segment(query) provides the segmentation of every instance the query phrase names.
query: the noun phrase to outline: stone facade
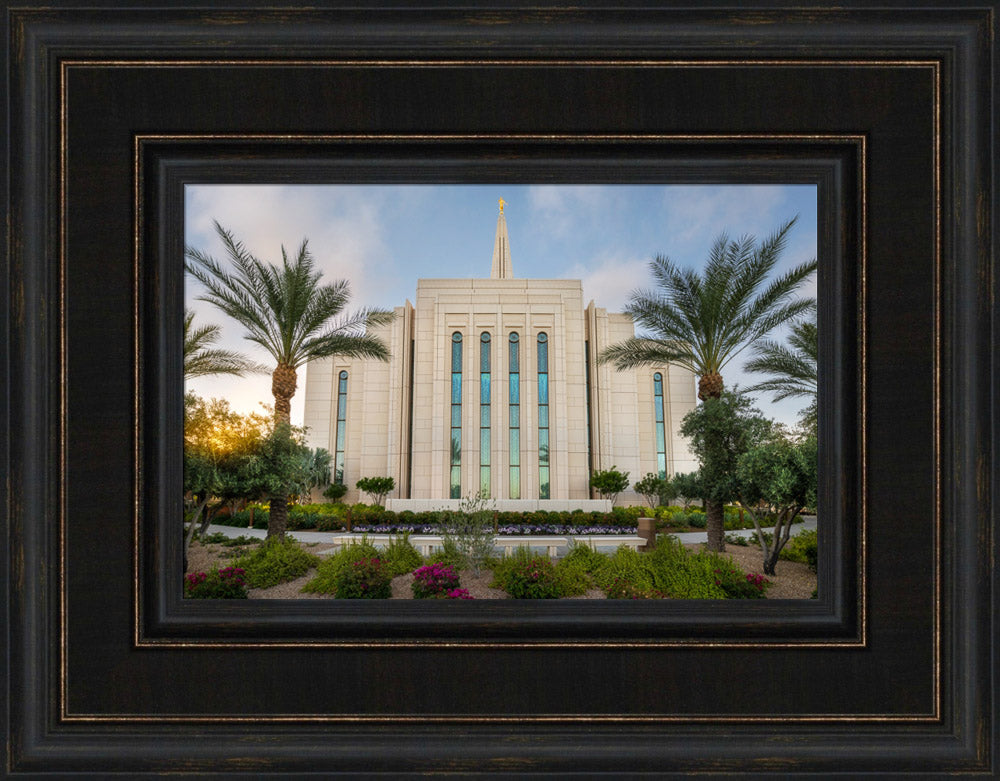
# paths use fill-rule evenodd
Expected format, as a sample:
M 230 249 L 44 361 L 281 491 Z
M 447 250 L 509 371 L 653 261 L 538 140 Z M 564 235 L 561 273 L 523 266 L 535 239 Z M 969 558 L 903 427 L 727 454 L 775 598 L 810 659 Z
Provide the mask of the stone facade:
M 649 472 L 689 472 L 697 467 L 678 431 L 682 417 L 696 405 L 695 379 L 689 371 L 670 364 L 623 371 L 595 360 L 605 347 L 635 335 L 631 318 L 584 302 L 580 280 L 517 279 L 512 276 L 505 219 L 500 211 L 491 279 L 420 279 L 415 302 L 395 308 L 395 322 L 377 331 L 392 351 L 390 362 L 334 358 L 309 363 L 306 371 L 304 420 L 311 447 L 324 447 L 334 454 L 336 478 L 348 486 L 345 501 L 361 500 L 354 483 L 362 477 L 391 475 L 396 481 L 393 508 L 404 509 L 407 499 L 425 501 L 477 495 L 483 488 L 495 500 L 558 501 L 595 499 L 588 484 L 591 472 L 616 466 L 636 481 Z M 620 505 L 642 500 L 631 489 L 619 498 Z M 658 438 L 656 409 L 662 411 L 663 436 Z M 540 446 L 548 439 L 548 464 Z

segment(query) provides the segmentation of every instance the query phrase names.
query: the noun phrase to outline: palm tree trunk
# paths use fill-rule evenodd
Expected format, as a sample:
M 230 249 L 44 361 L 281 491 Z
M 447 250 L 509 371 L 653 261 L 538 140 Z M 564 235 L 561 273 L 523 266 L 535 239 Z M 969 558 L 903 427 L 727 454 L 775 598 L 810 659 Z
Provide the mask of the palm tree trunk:
M 706 521 L 707 545 L 708 551 L 719 552 L 725 551 L 724 528 L 724 512 L 722 503 L 714 500 L 705 499 Z
M 272 391 L 275 401 L 275 425 L 290 424 L 290 403 L 297 386 L 297 374 L 294 368 L 284 363 L 279 363 L 272 376 Z M 283 542 L 287 523 L 287 493 L 281 492 L 271 494 L 269 498 L 270 508 L 267 535 L 267 540 L 276 539 Z
M 288 514 L 287 501 L 287 494 L 282 494 L 272 493 L 269 497 L 270 506 L 267 533 L 267 540 L 276 539 L 283 542 L 287 523 Z
M 724 530 L 724 514 L 723 503 L 715 500 L 705 499 L 704 503 L 706 514 L 707 547 L 709 551 L 722 553 L 725 549 Z M 707 372 L 700 375 L 698 396 L 703 402 L 708 399 L 721 397 L 724 386 L 722 376 L 717 372 Z

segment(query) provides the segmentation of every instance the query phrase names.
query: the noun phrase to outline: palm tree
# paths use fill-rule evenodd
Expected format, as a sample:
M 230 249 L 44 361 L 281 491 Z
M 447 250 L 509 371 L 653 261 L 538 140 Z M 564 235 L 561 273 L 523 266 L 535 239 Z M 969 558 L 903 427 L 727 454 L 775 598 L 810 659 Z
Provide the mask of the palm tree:
M 305 238 L 294 258 L 290 259 L 283 245 L 281 266 L 259 260 L 216 221 L 215 228 L 226 250 L 231 266 L 231 271 L 200 250 L 190 247 L 186 249 L 187 271 L 205 287 L 205 293 L 198 299 L 210 302 L 246 328 L 246 338 L 268 352 L 276 365 L 272 374 L 276 426 L 289 427 L 291 402 L 297 387 L 297 370 L 309 361 L 334 355 L 389 360 L 389 350 L 382 340 L 368 333 L 367 328 L 389 324 L 395 318 L 392 312 L 375 309 L 361 309 L 349 314 L 342 313 L 350 297 L 349 284 L 345 279 L 321 286 L 321 272 L 317 270 Z M 270 496 L 271 503 L 268 537 L 283 538 L 287 517 L 287 494 L 275 493 Z
M 721 397 L 724 386 L 721 370 L 742 350 L 759 342 L 777 326 L 797 317 L 815 305 L 813 299 L 791 299 L 798 286 L 817 268 L 815 259 L 799 265 L 769 282 L 768 278 L 779 259 L 797 217 L 790 220 L 760 244 L 750 234 L 732 242 L 724 232 L 714 241 L 703 274 L 676 266 L 668 257 L 658 256 L 649 265 L 659 289 L 635 291 L 625 312 L 650 335 L 631 338 L 603 350 L 598 360 L 612 363 L 621 371 L 645 365 L 676 364 L 698 375 L 698 397 L 702 400 Z M 724 551 L 722 501 L 705 500 L 709 550 Z
M 744 371 L 767 374 L 769 378 L 747 389 L 747 392 L 773 392 L 773 401 L 780 401 L 787 398 L 802 397 L 811 401 L 802 413 L 801 419 L 804 426 L 814 429 L 817 423 L 818 355 L 818 333 L 816 321 L 804 320 L 792 325 L 787 346 L 765 339 L 754 346 L 754 358 L 745 365 Z
M 194 326 L 195 312 L 185 309 L 183 347 L 184 375 L 185 379 L 220 374 L 242 376 L 247 373 L 260 373 L 268 371 L 267 367 L 253 362 L 238 352 L 211 348 L 212 344 L 216 343 L 220 337 L 221 327 L 217 325 Z

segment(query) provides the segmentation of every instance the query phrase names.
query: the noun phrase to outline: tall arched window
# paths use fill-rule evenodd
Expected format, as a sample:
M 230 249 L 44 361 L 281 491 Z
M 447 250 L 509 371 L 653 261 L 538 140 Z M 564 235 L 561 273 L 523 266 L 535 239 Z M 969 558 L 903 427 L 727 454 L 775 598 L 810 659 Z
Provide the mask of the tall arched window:
M 491 362 L 490 347 L 491 343 L 489 333 L 483 332 L 481 336 L 480 367 L 480 490 L 480 496 L 487 497 L 491 495 L 491 461 L 490 457 L 491 443 Z
M 539 499 L 550 499 L 550 455 L 549 422 L 548 367 L 548 346 L 546 333 L 542 332 L 537 336 L 538 402 L 538 445 Z
M 337 406 L 337 419 L 336 428 L 335 451 L 334 482 L 338 484 L 344 484 L 345 449 L 346 433 L 346 415 L 348 372 L 343 370 L 339 374 Z
M 517 332 L 511 332 L 509 336 L 509 481 L 509 499 L 520 499 L 520 413 L 519 392 L 520 388 L 519 375 L 519 338 Z
M 456 331 L 452 337 L 451 425 L 450 448 L 450 498 L 461 498 L 461 455 L 462 439 L 461 435 L 462 415 L 461 405 L 462 395 L 462 334 Z
M 663 395 L 663 376 L 658 372 L 653 375 L 654 387 L 654 413 L 657 456 L 657 466 L 659 478 L 663 480 L 666 476 L 666 452 Z

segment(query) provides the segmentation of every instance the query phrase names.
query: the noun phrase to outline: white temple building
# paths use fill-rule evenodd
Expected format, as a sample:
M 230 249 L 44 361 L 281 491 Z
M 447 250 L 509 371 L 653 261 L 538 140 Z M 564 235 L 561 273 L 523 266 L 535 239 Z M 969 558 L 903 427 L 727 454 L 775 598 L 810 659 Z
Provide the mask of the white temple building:
M 361 477 L 392 476 L 396 486 L 386 506 L 390 509 L 437 509 L 481 493 L 494 499 L 496 509 L 596 509 L 608 506 L 589 488 L 590 473 L 614 467 L 628 472 L 633 483 L 650 472 L 662 475 L 693 471 L 698 467 L 678 431 L 682 419 L 696 404 L 696 383 L 691 371 L 670 364 L 622 371 L 596 361 L 603 348 L 635 335 L 631 318 L 584 302 L 581 280 L 515 278 L 501 199 L 489 279 L 418 279 L 415 301 L 396 307 L 394 323 L 375 331 L 391 350 L 390 362 L 335 357 L 307 364 L 304 419 L 310 446 L 327 448 L 334 456 L 334 480 L 348 486 L 345 502 L 363 500 L 355 484 Z M 631 489 L 619 496 L 619 505 L 642 501 Z

